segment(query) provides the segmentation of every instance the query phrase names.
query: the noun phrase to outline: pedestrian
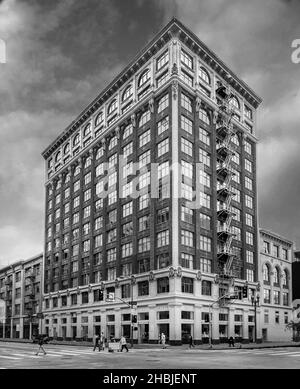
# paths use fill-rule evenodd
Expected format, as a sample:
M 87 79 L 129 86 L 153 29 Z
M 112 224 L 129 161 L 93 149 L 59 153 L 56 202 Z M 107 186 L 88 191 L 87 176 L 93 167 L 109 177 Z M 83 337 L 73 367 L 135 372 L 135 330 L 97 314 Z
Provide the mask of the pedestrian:
M 163 347 L 161 348 L 165 349 L 166 348 L 165 341 L 166 343 L 166 338 L 164 333 L 161 333 L 161 342 Z
M 102 350 L 104 351 L 105 349 L 105 337 L 103 332 L 101 332 L 100 339 L 100 345 Z
M 124 348 L 125 348 L 127 352 L 129 351 L 127 345 L 126 339 L 123 335 L 120 340 L 120 345 L 121 349 L 120 351 L 122 352 Z
M 193 348 L 192 347 L 194 348 L 196 346 L 194 344 L 192 335 L 190 333 L 189 340 L 189 348 Z
M 97 347 L 99 352 L 101 351 L 100 344 L 100 338 L 99 334 L 96 334 L 94 338 L 94 346 L 93 351 L 97 350 L 96 349 Z
M 234 348 L 234 338 L 231 336 L 229 339 L 228 344 L 229 342 L 229 347 L 233 346 Z
M 38 342 L 39 348 L 36 354 L 34 355 L 39 355 L 39 352 L 42 350 L 45 356 L 46 354 L 46 353 L 43 347 L 44 341 L 43 335 L 39 335 L 38 338 Z

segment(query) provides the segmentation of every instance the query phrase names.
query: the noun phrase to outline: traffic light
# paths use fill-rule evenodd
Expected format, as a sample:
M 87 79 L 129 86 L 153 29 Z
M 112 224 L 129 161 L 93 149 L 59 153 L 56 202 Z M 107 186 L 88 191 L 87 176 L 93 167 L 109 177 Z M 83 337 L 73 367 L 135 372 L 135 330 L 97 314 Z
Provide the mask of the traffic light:
M 243 286 L 242 290 L 242 294 L 243 298 L 247 298 L 248 296 L 248 287 L 247 286 Z
M 132 323 L 137 323 L 137 315 L 132 315 Z

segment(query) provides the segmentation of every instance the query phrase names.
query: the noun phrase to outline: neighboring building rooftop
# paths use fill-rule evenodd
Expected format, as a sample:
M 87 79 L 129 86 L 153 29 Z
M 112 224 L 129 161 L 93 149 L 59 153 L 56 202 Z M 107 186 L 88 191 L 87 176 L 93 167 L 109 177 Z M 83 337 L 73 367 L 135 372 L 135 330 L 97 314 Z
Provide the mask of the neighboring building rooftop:
M 261 234 L 263 234 L 273 239 L 275 238 L 276 239 L 281 241 L 286 244 L 293 246 L 294 244 L 295 243 L 286 238 L 278 234 L 264 228 L 259 228 L 260 235 Z

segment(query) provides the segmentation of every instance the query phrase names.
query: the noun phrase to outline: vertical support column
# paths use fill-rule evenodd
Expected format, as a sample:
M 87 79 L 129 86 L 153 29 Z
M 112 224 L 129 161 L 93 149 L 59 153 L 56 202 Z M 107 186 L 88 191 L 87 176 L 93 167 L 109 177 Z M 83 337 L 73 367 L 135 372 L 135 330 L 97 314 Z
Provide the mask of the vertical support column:
M 114 309 L 115 319 L 115 338 L 117 338 L 117 339 L 121 337 L 121 312 L 120 308 L 116 308 Z
M 156 304 L 150 304 L 152 305 L 148 305 L 149 311 L 149 343 L 157 343 L 158 337 L 158 332 L 156 316 L 156 312 L 155 307 L 156 309 Z M 153 282 L 149 284 L 151 285 L 155 284 Z
M 106 321 L 106 311 L 107 310 L 103 309 L 101 311 L 100 309 L 101 315 L 101 332 L 103 332 L 105 338 L 107 338 L 107 334 Z
M 169 343 L 172 345 L 180 345 L 182 344 L 181 333 L 181 311 L 182 303 L 172 302 L 168 304 L 169 308 L 170 321 L 169 328 Z
M 172 229 L 172 265 L 176 268 L 179 264 L 179 210 L 179 206 L 178 204 L 180 192 L 179 191 L 179 182 L 180 184 L 178 168 L 179 166 L 178 157 L 178 144 L 179 140 L 178 119 L 178 82 L 174 77 L 172 84 L 172 101 L 171 108 L 172 112 L 171 116 L 172 136 L 172 173 L 171 171 L 172 187 L 171 193 L 172 199 Z
M 217 344 L 220 343 L 219 334 L 219 308 L 217 307 L 212 307 L 211 311 L 212 313 L 212 323 L 211 327 L 212 331 L 212 342 L 213 344 Z
M 200 304 L 195 304 L 194 313 L 194 332 L 193 336 L 194 342 L 195 344 L 199 344 L 201 343 L 202 335 L 201 321 L 202 319 L 202 305 Z M 196 282 L 195 285 L 200 285 L 200 282 Z
M 258 307 L 256 309 L 256 331 L 257 337 L 256 341 L 257 343 L 261 343 L 262 341 L 262 334 L 261 317 L 261 309 L 262 308 Z
M 249 310 L 246 308 L 244 308 L 243 319 L 243 343 L 249 343 L 249 335 L 248 322 Z
M 231 337 L 235 338 L 234 323 L 234 311 L 235 311 L 234 307 L 230 306 L 228 310 L 228 337 L 229 337 L 233 336 Z
M 24 320 L 21 316 L 19 326 L 20 331 L 19 334 L 19 338 L 21 339 L 23 338 L 24 330 L 23 326 Z M 40 328 L 40 332 L 42 329 L 43 328 Z
M 66 336 L 67 340 L 71 340 L 72 336 L 71 327 L 71 315 L 70 313 L 66 313 Z
M 93 311 L 88 311 L 88 339 L 93 339 L 94 334 L 93 327 Z

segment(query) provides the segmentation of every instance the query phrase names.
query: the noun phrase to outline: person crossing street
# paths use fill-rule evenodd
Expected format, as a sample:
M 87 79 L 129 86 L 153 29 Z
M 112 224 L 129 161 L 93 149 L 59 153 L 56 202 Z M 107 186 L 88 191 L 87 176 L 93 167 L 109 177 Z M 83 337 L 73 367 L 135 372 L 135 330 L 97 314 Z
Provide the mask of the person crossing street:
M 45 355 L 46 355 L 46 351 L 44 350 L 43 346 L 45 342 L 44 343 L 44 339 L 43 335 L 39 335 L 38 340 L 39 349 L 38 350 L 36 354 L 34 355 L 38 356 L 40 351 L 42 350 L 44 354 Z
M 127 352 L 129 351 L 127 345 L 126 339 L 123 335 L 120 340 L 121 352 L 123 351 L 123 348 L 125 348 Z

